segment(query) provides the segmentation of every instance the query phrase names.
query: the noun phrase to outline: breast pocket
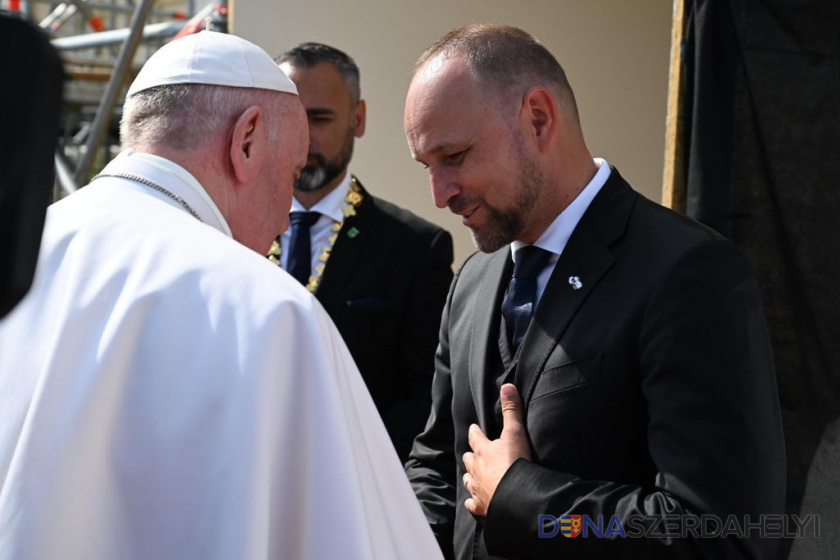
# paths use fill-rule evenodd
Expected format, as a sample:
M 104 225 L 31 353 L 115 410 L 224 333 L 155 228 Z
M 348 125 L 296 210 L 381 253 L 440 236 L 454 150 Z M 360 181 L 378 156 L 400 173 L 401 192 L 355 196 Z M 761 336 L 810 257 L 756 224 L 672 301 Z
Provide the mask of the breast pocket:
M 344 339 L 361 369 L 364 370 L 360 361 L 372 360 L 376 361 L 387 360 L 384 355 L 396 351 L 400 332 L 398 321 L 399 315 L 398 310 L 392 301 L 378 297 L 365 297 L 346 301 L 346 310 L 338 315 L 334 319 Z
M 379 297 L 368 297 L 366 298 L 356 299 L 347 301 L 346 304 L 349 309 L 353 311 L 384 311 L 392 309 L 394 306 L 393 302 Z
M 532 402 L 555 394 L 597 382 L 601 379 L 603 356 L 599 354 L 594 356 L 564 363 L 544 370 L 539 377 L 531 397 Z

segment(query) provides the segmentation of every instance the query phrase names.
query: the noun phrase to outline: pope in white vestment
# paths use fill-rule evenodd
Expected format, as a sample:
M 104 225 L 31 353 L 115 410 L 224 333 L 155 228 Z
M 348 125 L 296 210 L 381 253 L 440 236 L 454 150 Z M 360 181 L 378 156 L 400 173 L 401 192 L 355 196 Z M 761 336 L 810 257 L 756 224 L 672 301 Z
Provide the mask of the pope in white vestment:
M 174 162 L 149 154 L 124 152 L 102 174 L 131 174 L 135 179 L 104 177 L 49 208 L 34 286 L 18 307 L 0 325 L 0 560 L 58 559 L 359 559 L 438 558 L 439 551 L 364 384 L 342 340 L 320 305 L 298 282 L 257 253 L 234 241 L 223 215 L 193 175 Z
M 139 182 L 103 177 L 49 209 L 35 283 L 29 295 L 0 327 L 0 559 L 78 559 L 433 558 L 440 554 L 364 384 L 342 340 L 319 304 L 298 282 L 264 258 L 231 239 L 219 211 L 187 171 L 166 160 L 144 154 L 122 154 L 103 173 L 128 173 L 146 178 L 184 199 L 198 214 L 203 224 L 173 199 Z

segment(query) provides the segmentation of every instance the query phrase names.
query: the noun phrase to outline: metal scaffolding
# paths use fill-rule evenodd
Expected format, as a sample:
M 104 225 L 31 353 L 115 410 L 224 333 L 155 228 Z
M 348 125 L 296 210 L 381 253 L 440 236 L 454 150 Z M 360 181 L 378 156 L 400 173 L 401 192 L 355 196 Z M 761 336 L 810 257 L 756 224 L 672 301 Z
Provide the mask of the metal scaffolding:
M 37 24 L 51 36 L 53 45 L 61 54 L 67 78 L 64 90 L 61 130 L 55 131 L 59 137 L 59 146 L 55 157 L 56 173 L 56 200 L 67 195 L 83 185 L 119 152 L 118 126 L 126 89 L 146 60 L 167 40 L 207 28 L 227 32 L 227 0 L 211 0 L 196 11 L 195 0 L 104 0 L 100 1 L 72 0 L 61 2 L 50 0 L 0 0 L 0 8 L 18 12 Z

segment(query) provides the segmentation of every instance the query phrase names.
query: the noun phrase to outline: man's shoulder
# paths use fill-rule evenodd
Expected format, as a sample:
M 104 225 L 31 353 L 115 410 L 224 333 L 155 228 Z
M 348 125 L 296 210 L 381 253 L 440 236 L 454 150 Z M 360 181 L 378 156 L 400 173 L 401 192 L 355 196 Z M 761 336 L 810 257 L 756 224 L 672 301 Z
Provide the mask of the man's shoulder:
M 370 195 L 372 205 L 376 212 L 380 214 L 382 219 L 383 223 L 391 227 L 403 229 L 409 233 L 413 233 L 417 235 L 428 236 L 438 235 L 445 230 L 439 226 L 417 215 L 411 211 L 396 205 L 379 197 Z
M 639 253 L 646 254 L 654 260 L 661 259 L 670 260 L 674 255 L 709 241 L 724 241 L 723 237 L 712 229 L 682 214 L 650 200 L 636 191 L 613 169 L 612 175 L 593 201 L 582 220 L 588 223 L 605 243 L 619 252 L 630 252 L 638 257 Z
M 182 245 L 177 252 L 185 264 L 176 272 L 169 284 L 173 286 L 195 285 L 194 301 L 199 301 L 210 316 L 235 323 L 242 331 L 251 333 L 272 331 L 290 323 L 298 325 L 312 321 L 318 322 L 322 310 L 315 297 L 290 275 L 263 256 L 220 233 L 212 237 L 212 254 L 200 259 L 186 253 Z M 171 301 L 173 306 L 181 305 L 173 296 L 177 291 L 165 294 L 166 300 Z
M 687 252 L 693 251 L 697 247 L 705 245 L 711 242 L 726 245 L 731 243 L 719 233 L 685 215 L 640 196 L 627 227 L 626 240 L 630 246 L 635 246 L 633 253 L 642 252 L 650 259 L 668 262 Z
M 685 215 L 639 195 L 640 199 L 636 206 L 637 217 L 652 228 L 680 236 L 688 241 L 693 240 L 701 241 L 723 238 L 720 234 L 711 228 Z
M 616 188 L 616 183 L 604 191 L 605 196 L 600 200 L 593 201 L 592 207 L 595 211 L 584 217 L 587 224 L 601 241 L 615 262 L 611 274 L 630 279 L 638 279 L 640 270 L 644 270 L 646 277 L 661 279 L 683 274 L 712 276 L 724 272 L 748 270 L 747 261 L 737 246 L 717 232 L 687 216 L 648 199 L 635 191 L 625 182 Z M 581 238 L 573 236 L 567 250 Z M 579 253 L 582 246 L 575 246 Z M 652 284 L 659 285 L 660 279 Z M 587 251 L 593 246 L 586 246 Z
M 264 256 L 242 245 L 229 237 L 221 235 L 215 235 L 213 255 L 207 256 L 203 263 L 194 263 L 212 282 L 208 283 L 208 290 L 217 290 L 222 297 L 231 289 L 235 292 L 233 299 L 239 302 L 245 300 L 261 307 L 289 303 L 310 305 L 315 298 L 285 271 L 271 262 Z
M 127 245 L 134 251 L 136 258 L 113 257 L 119 262 L 125 261 L 139 273 L 158 279 L 160 287 L 193 285 L 202 298 L 219 306 L 241 306 L 243 310 L 264 309 L 280 305 L 310 304 L 311 295 L 297 281 L 262 255 L 210 225 L 201 222 L 177 209 L 173 212 L 167 211 L 168 220 L 146 215 L 146 223 L 153 223 L 141 237 Z M 126 221 L 145 223 L 141 216 L 126 216 Z M 163 214 L 167 207 L 158 211 Z
M 109 198 L 104 206 L 93 190 L 72 195 L 51 208 L 42 250 L 43 271 L 56 271 L 66 282 L 75 281 L 74 269 L 60 264 L 71 260 L 78 267 L 97 272 L 84 277 L 84 285 L 100 293 L 120 293 L 124 304 L 133 299 L 145 309 L 182 310 L 182 314 L 209 314 L 215 317 L 239 317 L 237 323 L 255 325 L 281 310 L 300 309 L 303 316 L 310 312 L 316 301 L 299 283 L 264 257 L 210 226 L 200 222 L 185 212 L 158 203 L 151 213 L 137 203 L 147 200 L 146 195 L 116 202 Z

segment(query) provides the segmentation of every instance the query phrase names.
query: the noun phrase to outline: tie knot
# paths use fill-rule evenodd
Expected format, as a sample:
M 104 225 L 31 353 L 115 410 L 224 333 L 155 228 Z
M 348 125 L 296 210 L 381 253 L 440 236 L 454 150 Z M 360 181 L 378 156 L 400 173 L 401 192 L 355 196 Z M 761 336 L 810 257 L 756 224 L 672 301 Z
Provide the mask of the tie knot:
M 532 245 L 528 245 L 519 249 L 516 254 L 516 260 L 514 264 L 513 277 L 519 279 L 536 279 L 547 263 L 552 253 L 548 251 Z
M 292 226 L 297 226 L 301 225 L 307 228 L 311 227 L 322 215 L 318 212 L 292 212 L 290 215 L 290 222 Z

